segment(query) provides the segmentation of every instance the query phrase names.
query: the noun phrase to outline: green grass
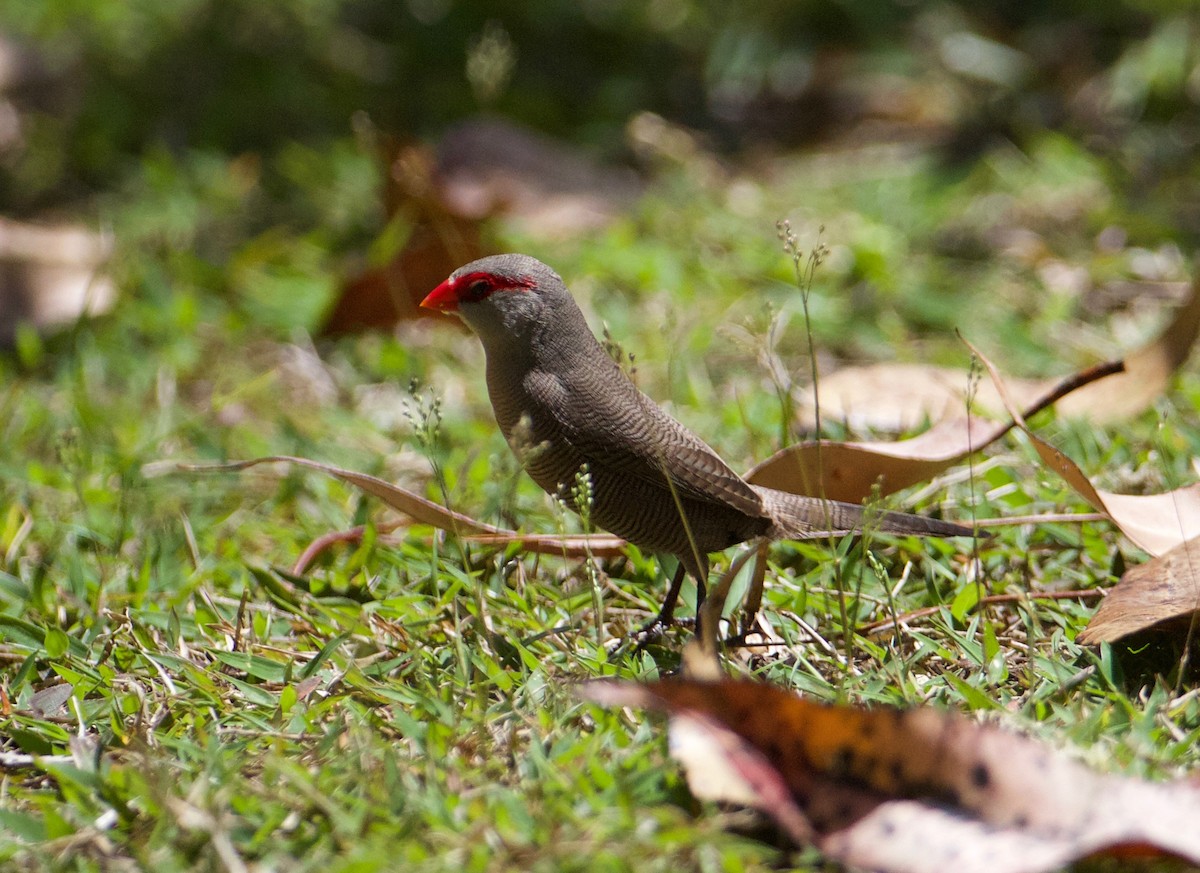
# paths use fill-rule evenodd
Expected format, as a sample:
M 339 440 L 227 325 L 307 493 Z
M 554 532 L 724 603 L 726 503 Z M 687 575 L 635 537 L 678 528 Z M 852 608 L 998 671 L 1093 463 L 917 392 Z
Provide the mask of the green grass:
M 122 305 L 115 314 L 44 342 L 28 336 L 19 354 L 0 360 L 0 618 L 5 750 L 35 757 L 6 771 L 0 802 L 0 857 L 15 868 L 58 870 L 761 870 L 821 864 L 748 836 L 746 816 L 695 804 L 670 761 L 659 721 L 579 704 L 570 684 L 599 675 L 648 678 L 676 668 L 683 631 L 642 656 L 608 664 L 602 645 L 651 616 L 664 589 L 664 569 L 636 552 L 607 566 L 600 620 L 589 573 L 576 562 L 479 548 L 419 527 L 332 551 L 303 579 L 286 570 L 310 541 L 327 532 L 389 517 L 375 501 L 314 472 L 143 476 L 146 463 L 296 454 L 412 483 L 441 501 L 436 466 L 454 509 L 540 533 L 574 528 L 517 469 L 490 418 L 476 340 L 427 323 L 312 348 L 304 333 L 340 269 L 325 240 L 296 230 L 246 237 L 227 197 L 237 168 L 203 161 L 186 171 L 170 166 L 110 209 L 121 238 Z M 587 240 L 551 245 L 496 229 L 498 244 L 542 256 L 567 278 L 591 317 L 637 357 L 637 381 L 742 469 L 779 447 L 790 427 L 759 356 L 773 318 L 788 319 L 777 351 L 797 382 L 807 382 L 808 354 L 791 264 L 776 237 L 775 220 L 787 216 L 806 247 L 820 238 L 832 248 L 812 291 L 813 330 L 822 362 L 906 359 L 968 365 L 957 327 L 1013 374 L 1061 374 L 1114 352 L 1131 324 L 1126 311 L 1085 316 L 1080 301 L 1041 284 L 1036 269 L 988 241 L 1014 226 L 1037 233 L 1052 257 L 1085 267 L 1098 281 L 1130 274 L 1132 253 L 1097 251 L 1095 234 L 1128 218 L 1093 160 L 1068 142 L 1049 137 L 1025 157 L 1000 152 L 952 178 L 923 154 L 872 163 L 837 181 L 854 157 L 780 163 L 775 181 L 693 187 L 685 173 L 664 179 L 636 213 Z M 1074 643 L 1095 602 L 1037 601 L 973 610 L 967 544 L 877 537 L 868 542 L 781 544 L 772 549 L 763 616 L 786 645 L 732 656 L 738 668 L 827 700 L 946 705 L 1074 746 L 1104 769 L 1166 778 L 1200 765 L 1200 705 L 1172 638 L 1090 649 Z M 1145 559 L 1106 524 L 1006 527 L 978 550 L 979 577 L 989 593 L 1110 586 L 1121 565 Z M 1152 414 L 1099 433 L 1042 417 L 1041 432 L 1106 481 L 1149 467 L 1168 488 L 1192 477 L 1200 383 L 1191 369 Z M 1018 437 L 976 458 L 972 475 L 893 503 L 959 518 L 1083 509 Z M 903 633 L 854 638 L 844 660 L 842 605 L 852 627 L 930 606 L 939 608 Z M 63 681 L 74 687 L 64 709 L 37 713 L 33 694 Z M 367 167 L 342 153 L 334 163 L 359 170 L 329 185 L 365 190 Z M 1129 244 L 1158 249 L 1163 239 L 1133 232 Z

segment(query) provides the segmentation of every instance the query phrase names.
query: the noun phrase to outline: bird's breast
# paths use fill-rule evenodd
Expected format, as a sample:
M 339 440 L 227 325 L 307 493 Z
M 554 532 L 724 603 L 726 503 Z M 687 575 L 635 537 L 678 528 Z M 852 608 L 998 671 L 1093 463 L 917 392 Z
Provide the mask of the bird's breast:
M 496 420 L 509 445 L 527 472 L 542 489 L 553 494 L 559 493 L 559 485 L 572 483 L 586 459 L 574 449 L 565 437 L 561 419 L 565 390 L 557 376 L 533 367 L 522 374 L 508 372 L 503 363 L 493 366 L 489 360 L 487 384 Z

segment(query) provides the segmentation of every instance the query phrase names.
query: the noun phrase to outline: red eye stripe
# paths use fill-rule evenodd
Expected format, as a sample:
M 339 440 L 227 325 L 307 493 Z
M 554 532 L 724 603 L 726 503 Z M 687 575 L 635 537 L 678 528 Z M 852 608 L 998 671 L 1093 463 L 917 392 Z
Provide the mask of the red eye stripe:
M 473 303 L 488 298 L 494 291 L 532 290 L 535 286 L 534 280 L 529 276 L 509 277 L 481 271 L 466 274 L 448 279 L 432 291 L 421 303 L 422 307 L 449 312 L 456 311 L 461 303 Z
M 496 291 L 529 290 L 533 287 L 533 281 L 529 278 L 524 276 L 513 278 L 485 272 L 476 272 L 463 275 L 454 280 L 454 287 L 460 302 L 477 302 L 489 296 Z

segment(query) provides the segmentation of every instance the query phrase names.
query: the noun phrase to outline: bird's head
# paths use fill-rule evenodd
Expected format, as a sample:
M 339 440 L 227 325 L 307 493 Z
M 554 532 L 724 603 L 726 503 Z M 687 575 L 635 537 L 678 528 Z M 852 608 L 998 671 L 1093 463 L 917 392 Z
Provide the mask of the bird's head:
M 523 336 L 550 320 L 552 311 L 565 304 L 573 308 L 573 303 L 561 279 L 551 268 L 531 256 L 519 254 L 503 254 L 476 260 L 459 268 L 424 298 L 421 307 L 457 314 L 486 342 L 500 335 Z

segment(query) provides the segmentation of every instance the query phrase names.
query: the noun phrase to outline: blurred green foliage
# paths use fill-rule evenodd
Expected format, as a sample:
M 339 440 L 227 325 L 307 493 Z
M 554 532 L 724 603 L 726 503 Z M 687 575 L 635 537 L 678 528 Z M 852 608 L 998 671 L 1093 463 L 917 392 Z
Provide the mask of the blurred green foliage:
M 613 153 L 621 147 L 623 126 L 633 113 L 647 109 L 702 130 L 726 147 L 813 137 L 838 120 L 838 78 L 854 67 L 877 68 L 913 76 L 938 68 L 966 93 L 973 108 L 959 131 L 967 142 L 996 128 L 1018 133 L 1036 126 L 1070 124 L 1101 137 L 1130 122 L 1164 125 L 1171 135 L 1156 148 L 1177 153 L 1195 144 L 1197 128 L 1196 26 L 1183 3 L 1151 2 L 951 4 L 890 0 L 732 4 L 703 0 L 539 0 L 523 3 L 452 0 L 180 0 L 113 4 L 96 0 L 2 0 L 3 34 L 37 50 L 36 67 L 14 98 L 24 113 L 23 144 L 0 159 L 0 210 L 29 211 L 116 187 L 156 150 L 272 155 L 289 143 L 319 144 L 348 136 L 367 119 L 378 130 L 429 138 L 455 120 L 484 108 Z M 1085 107 L 1084 87 L 1110 70 L 1113 78 L 1101 107 Z M 272 185 L 289 182 L 266 160 Z
M 539 0 L 523 3 L 453 0 L 138 0 L 118 4 L 96 0 L 0 0 L 0 36 L 11 41 L 14 72 L 0 88 L 0 108 L 19 121 L 0 142 L 0 216 L 35 219 L 66 213 L 105 223 L 118 239 L 117 279 L 122 288 L 148 298 L 214 292 L 233 295 L 242 316 L 279 332 L 317 325 L 351 254 L 365 250 L 384 223 L 381 156 L 392 137 L 436 138 L 450 123 L 487 110 L 616 159 L 632 159 L 624 128 L 643 109 L 700 131 L 709 148 L 744 155 L 839 136 L 866 118 L 883 124 L 867 134 L 883 140 L 935 133 L 946 181 L 979 176 L 979 158 L 993 155 L 992 168 L 1043 148 L 1047 132 L 1058 132 L 1097 160 L 1075 167 L 1102 177 L 1133 240 L 1156 245 L 1164 236 L 1190 248 L 1200 227 L 1200 30 L 1186 3 L 1150 2 L 956 4 L 891 0 L 730 4 L 707 0 Z M 847 241 L 867 282 L 888 284 L 900 249 L 877 228 Z M 895 106 L 894 80 L 908 81 L 906 105 Z

